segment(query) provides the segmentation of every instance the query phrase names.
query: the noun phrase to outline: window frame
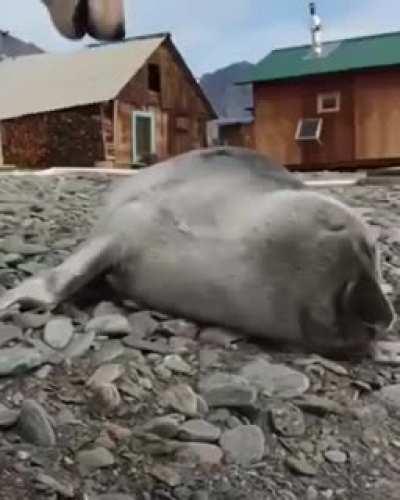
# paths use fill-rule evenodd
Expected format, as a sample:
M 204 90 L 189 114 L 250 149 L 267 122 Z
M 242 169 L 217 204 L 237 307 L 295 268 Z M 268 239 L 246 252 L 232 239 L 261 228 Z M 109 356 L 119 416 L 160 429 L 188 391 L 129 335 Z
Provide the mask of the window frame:
M 318 94 L 317 99 L 317 110 L 318 114 L 332 113 L 336 113 L 340 112 L 341 108 L 341 94 L 338 90 L 337 92 L 321 93 Z M 335 99 L 337 105 L 333 108 L 325 108 L 323 104 L 325 99 Z
M 322 132 L 323 120 L 320 116 L 316 118 L 300 118 L 297 125 L 295 136 L 296 141 L 303 142 L 309 142 L 313 141 L 320 142 L 321 134 Z M 316 131 L 316 134 L 312 136 L 302 136 L 300 135 L 303 123 L 306 121 L 312 121 L 310 120 L 319 122 L 318 123 Z
M 140 158 L 138 155 L 137 145 L 136 118 L 149 118 L 151 121 L 151 149 L 150 154 L 156 154 L 156 124 L 155 113 L 152 111 L 136 111 L 136 110 L 132 112 L 132 155 L 134 163 L 140 162 Z

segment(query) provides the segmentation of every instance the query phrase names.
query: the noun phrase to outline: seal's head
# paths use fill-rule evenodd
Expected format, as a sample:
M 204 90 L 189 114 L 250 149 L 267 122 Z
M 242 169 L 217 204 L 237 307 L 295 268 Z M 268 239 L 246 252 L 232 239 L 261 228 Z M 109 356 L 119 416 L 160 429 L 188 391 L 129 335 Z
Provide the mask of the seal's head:
M 292 201 L 283 203 L 281 218 L 286 217 L 286 238 L 293 243 L 291 255 L 291 287 L 296 297 L 298 319 L 302 340 L 307 346 L 319 351 L 332 353 L 339 352 L 351 355 L 365 353 L 382 332 L 386 331 L 395 319 L 393 309 L 382 289 L 378 244 L 367 225 L 348 207 L 329 197 L 309 191 L 301 191 L 290 194 Z

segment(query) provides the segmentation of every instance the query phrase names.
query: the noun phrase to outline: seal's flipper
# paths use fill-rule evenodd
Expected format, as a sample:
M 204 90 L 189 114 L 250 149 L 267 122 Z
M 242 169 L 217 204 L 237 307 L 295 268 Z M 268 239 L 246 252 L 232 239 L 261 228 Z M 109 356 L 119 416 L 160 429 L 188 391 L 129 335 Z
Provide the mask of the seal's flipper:
M 0 312 L 8 309 L 17 304 L 29 307 L 33 306 L 51 309 L 85 285 L 98 275 L 107 270 L 111 264 L 112 249 L 114 239 L 110 236 L 98 236 L 90 240 L 82 246 L 60 265 L 48 271 L 23 281 L 20 285 L 0 296 Z

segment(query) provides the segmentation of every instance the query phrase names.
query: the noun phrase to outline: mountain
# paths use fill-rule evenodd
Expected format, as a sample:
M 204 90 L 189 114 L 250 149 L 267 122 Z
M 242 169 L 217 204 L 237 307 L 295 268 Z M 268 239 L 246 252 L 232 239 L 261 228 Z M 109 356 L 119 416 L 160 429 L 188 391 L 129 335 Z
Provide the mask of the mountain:
M 200 84 L 203 90 L 213 105 L 220 118 L 238 118 L 251 116 L 251 112 L 245 109 L 252 107 L 252 89 L 251 85 L 235 85 L 235 83 L 246 78 L 254 65 L 245 61 L 233 64 L 214 72 L 203 75 L 200 80 Z
M 0 60 L 9 57 L 16 57 L 25 55 L 29 55 L 44 52 L 40 48 L 33 44 L 25 42 L 9 34 L 9 32 L 0 30 Z

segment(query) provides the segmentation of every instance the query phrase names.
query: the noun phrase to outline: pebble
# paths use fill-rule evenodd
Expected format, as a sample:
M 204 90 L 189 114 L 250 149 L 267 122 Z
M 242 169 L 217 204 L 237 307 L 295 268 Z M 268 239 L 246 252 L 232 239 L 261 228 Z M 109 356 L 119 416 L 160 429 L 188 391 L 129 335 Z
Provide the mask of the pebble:
M 317 469 L 312 465 L 308 463 L 305 459 L 301 458 L 297 458 L 293 456 L 291 456 L 286 459 L 286 463 L 289 469 L 293 472 L 300 475 L 305 476 L 314 477 L 317 473 Z
M 116 381 L 124 375 L 125 369 L 123 365 L 119 364 L 106 364 L 99 367 L 95 372 L 89 379 L 87 383 L 88 387 L 100 386 L 104 384 L 109 384 Z
M 202 442 L 208 442 L 212 443 L 217 442 L 221 435 L 220 429 L 204 420 L 198 419 L 196 420 L 190 420 L 185 423 L 179 428 L 178 439 L 185 441 Z
M 208 345 L 212 345 L 228 349 L 232 346 L 232 344 L 243 338 L 243 335 L 237 333 L 230 330 L 221 328 L 214 327 L 204 328 L 201 332 L 198 339 L 200 343 Z
M 189 375 L 192 373 L 192 369 L 190 365 L 185 362 L 179 355 L 168 355 L 164 360 L 161 366 L 165 369 L 169 370 L 174 373 L 179 374 L 185 375 Z
M 141 311 L 129 315 L 128 319 L 131 329 L 132 336 L 138 339 L 144 339 L 151 336 L 157 329 L 160 324 L 154 319 L 149 311 Z
M 230 430 L 228 430 L 223 433 L 220 440 L 220 444 L 226 455 L 226 459 L 234 463 L 247 466 L 253 463 L 259 462 L 263 458 L 265 450 L 265 438 L 263 432 L 258 426 L 252 425 L 242 425 Z
M 25 373 L 44 364 L 47 360 L 46 355 L 38 349 L 28 348 L 16 346 L 15 347 L 2 349 L 0 351 L 0 377 Z
M 394 385 L 390 385 L 383 388 L 377 392 L 377 396 L 381 401 L 385 403 L 390 407 L 396 410 L 400 410 L 400 384 L 396 384 Z
M 117 315 L 121 315 L 121 311 L 119 307 L 114 304 L 115 303 L 107 301 L 103 301 L 99 303 L 98 303 L 96 307 L 94 308 L 93 313 L 93 317 L 95 318 L 103 316 Z
M 181 447 L 180 447 L 176 453 L 176 457 L 179 462 L 186 463 L 199 464 L 218 465 L 221 463 L 223 456 L 223 451 L 218 446 L 210 444 L 202 443 L 189 443 Z
M 93 500 L 137 500 L 136 496 L 125 494 L 112 493 L 110 494 L 100 495 L 93 498 Z M 91 498 L 87 500 L 92 500 L 92 498 Z
M 339 464 L 344 464 L 347 462 L 348 458 L 347 454 L 345 452 L 338 450 L 326 450 L 324 454 L 326 459 L 330 462 L 332 463 Z
M 65 348 L 70 342 L 73 336 L 74 328 L 71 319 L 66 317 L 61 317 L 59 318 L 55 318 L 51 320 L 46 324 L 44 332 L 44 340 L 48 345 L 54 349 L 60 350 Z
M 300 409 L 294 405 L 290 404 L 281 404 L 273 407 L 270 412 L 272 423 L 274 428 L 281 436 L 288 437 L 296 437 L 304 435 L 306 428 L 304 416 Z
M 77 455 L 77 459 L 81 472 L 85 474 L 103 468 L 109 467 L 115 464 L 115 460 L 113 455 L 110 451 L 103 447 L 98 447 L 93 449 L 80 451 Z
M 199 386 L 200 392 L 211 409 L 214 407 L 239 408 L 254 407 L 257 399 L 257 390 L 249 384 L 247 380 L 239 376 L 226 373 L 217 373 L 203 377 L 200 381 Z
M 10 342 L 13 341 L 21 340 L 23 335 L 22 329 L 18 327 L 13 325 L 4 324 L 0 324 L 0 348 L 6 345 Z
M 18 425 L 19 431 L 22 437 L 28 442 L 38 446 L 51 447 L 56 444 L 56 436 L 52 425 L 51 420 L 46 411 L 39 403 L 33 400 L 25 400 L 22 405 Z
M 52 316 L 50 312 L 44 311 L 45 312 L 37 313 L 30 312 L 16 313 L 14 316 L 14 322 L 24 329 L 31 329 L 29 328 L 37 329 L 42 327 L 46 325 L 50 321 Z
M 73 339 L 63 352 L 64 358 L 71 359 L 84 357 L 90 349 L 94 341 L 96 334 L 94 331 L 83 334 L 78 334 L 74 335 Z
M 158 332 L 165 333 L 172 336 L 183 337 L 189 339 L 195 339 L 199 331 L 199 327 L 195 324 L 185 320 L 180 319 L 176 320 L 170 320 L 162 322 L 158 327 Z
M 54 492 L 59 494 L 63 498 L 75 498 L 75 492 L 73 486 L 69 484 L 64 484 L 58 481 L 52 477 L 40 472 L 36 475 L 35 481 L 40 483 L 50 488 Z
M 308 390 L 310 386 L 310 382 L 307 376 L 284 365 L 272 364 L 264 359 L 260 358 L 247 364 L 241 369 L 240 374 L 243 378 L 247 379 L 251 384 L 255 386 L 265 395 L 269 397 L 276 397 L 285 399 L 289 399 L 300 396 Z
M 8 428 L 13 426 L 17 423 L 20 413 L 19 411 L 10 409 L 0 403 L 0 430 Z
M 144 426 L 144 431 L 150 433 L 169 439 L 175 438 L 178 434 L 180 428 L 181 420 L 178 416 L 166 416 L 153 419 Z
M 168 389 L 164 395 L 163 400 L 165 406 L 172 408 L 172 409 L 190 417 L 194 417 L 198 415 L 198 396 L 189 385 L 183 384 L 179 384 Z
M 123 316 L 119 314 L 110 314 L 112 315 L 99 316 L 94 318 L 86 324 L 86 331 L 89 332 L 93 331 L 98 335 L 102 335 L 107 336 L 112 338 L 119 337 L 129 336 L 132 332 L 132 328 L 128 320 Z
M 118 408 L 122 401 L 118 389 L 114 384 L 110 383 L 104 383 L 100 384 L 96 384 L 92 386 L 93 394 L 91 401 L 93 407 L 97 412 L 101 414 L 105 414 Z
M 400 365 L 400 342 L 385 342 L 381 341 L 375 343 L 373 353 L 374 361 L 378 363 L 391 365 L 398 366 Z
M 182 479 L 180 475 L 175 468 L 159 464 L 155 464 L 157 465 L 152 466 L 149 472 L 155 478 L 173 488 L 177 487 L 182 483 Z
M 305 411 L 319 416 L 323 416 L 327 414 L 331 414 L 342 415 L 346 413 L 346 408 L 339 403 L 327 398 L 313 395 L 304 395 L 300 400 L 296 400 L 296 405 Z
M 107 342 L 102 346 L 100 350 L 96 352 L 93 356 L 93 362 L 95 366 L 98 366 L 107 363 L 111 362 L 120 357 L 124 355 L 125 349 L 121 342 L 118 340 L 112 340 Z

